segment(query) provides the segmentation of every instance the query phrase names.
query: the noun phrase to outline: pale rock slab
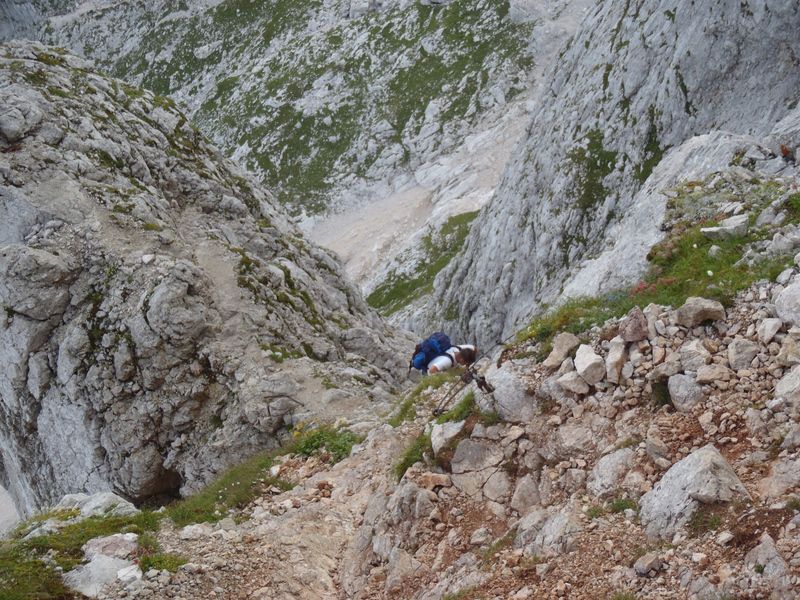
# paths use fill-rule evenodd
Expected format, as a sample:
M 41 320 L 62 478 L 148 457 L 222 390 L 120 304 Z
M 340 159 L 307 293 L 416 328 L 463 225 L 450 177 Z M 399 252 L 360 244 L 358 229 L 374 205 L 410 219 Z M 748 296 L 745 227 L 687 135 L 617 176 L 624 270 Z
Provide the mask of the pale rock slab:
M 543 363 L 546 368 L 557 369 L 561 364 L 569 355 L 572 351 L 580 345 L 580 341 L 578 337 L 571 333 L 567 332 L 563 332 L 556 335 L 553 340 L 553 349 Z
M 777 318 L 764 318 L 757 328 L 757 332 L 758 338 L 761 343 L 766 345 L 770 343 L 776 334 L 781 330 L 783 323 L 781 319 Z
M 71 589 L 91 598 L 97 598 L 105 586 L 115 581 L 120 570 L 135 566 L 131 561 L 102 555 L 97 555 L 88 563 L 72 570 L 64 575 L 64 583 Z
M 695 380 L 698 384 L 709 384 L 720 381 L 729 381 L 731 376 L 730 370 L 726 367 L 722 365 L 714 363 L 709 365 L 704 365 L 698 368 Z
M 731 467 L 713 445 L 708 445 L 697 450 L 673 465 L 655 485 L 653 489 L 640 499 L 640 519 L 649 539 L 670 539 L 690 519 L 701 503 L 707 504 L 731 501 L 735 499 L 749 499 L 749 495 Z
M 780 292 L 775 300 L 775 307 L 778 317 L 784 322 L 793 325 L 800 325 L 800 281 L 789 285 Z
M 606 377 L 609 382 L 619 384 L 621 371 L 626 359 L 626 344 L 624 339 L 618 335 L 610 340 L 608 352 L 605 363 L 606 369 Z
M 515 422 L 526 422 L 531 420 L 535 413 L 534 397 L 527 393 L 528 385 L 514 371 L 508 368 L 492 368 L 486 372 L 486 379 L 491 382 L 495 389 L 493 396 L 494 401 L 492 407 L 504 421 Z
M 575 368 L 577 372 L 589 385 L 593 385 L 602 381 L 606 373 L 605 365 L 603 359 L 595 353 L 593 348 L 590 345 L 584 344 L 578 347 L 575 358 Z
M 560 387 L 569 392 L 580 395 L 586 394 L 590 390 L 589 386 L 586 382 L 576 371 L 572 371 L 565 374 L 558 378 L 556 382 Z
M 465 421 L 460 421 L 456 422 L 446 422 L 442 424 L 434 424 L 431 433 L 431 444 L 435 456 L 455 438 L 463 431 Z

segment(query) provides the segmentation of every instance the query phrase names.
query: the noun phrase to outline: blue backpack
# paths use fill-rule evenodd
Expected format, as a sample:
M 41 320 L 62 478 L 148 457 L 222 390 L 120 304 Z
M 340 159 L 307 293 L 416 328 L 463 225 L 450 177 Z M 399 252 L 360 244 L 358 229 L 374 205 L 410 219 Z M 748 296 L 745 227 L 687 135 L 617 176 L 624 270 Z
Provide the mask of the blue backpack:
M 427 366 L 431 360 L 438 356 L 445 354 L 447 350 L 452 346 L 449 337 L 445 334 L 441 332 L 435 332 L 417 345 L 411 362 L 413 367 L 427 374 Z

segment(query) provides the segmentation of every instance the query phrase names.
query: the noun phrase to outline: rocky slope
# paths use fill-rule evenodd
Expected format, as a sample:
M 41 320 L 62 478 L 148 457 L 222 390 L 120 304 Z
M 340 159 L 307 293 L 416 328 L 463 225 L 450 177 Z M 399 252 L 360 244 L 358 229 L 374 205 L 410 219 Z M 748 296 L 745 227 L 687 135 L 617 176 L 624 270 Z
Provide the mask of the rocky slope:
M 432 423 L 430 409 L 448 389 L 425 399 L 416 422 L 397 428 L 377 427 L 351 457 L 333 467 L 318 458 L 287 457 L 272 470 L 298 485 L 287 493 L 273 488 L 231 519 L 177 529 L 166 525 L 158 535 L 163 549 L 190 561 L 175 573 L 153 570 L 111 583 L 96 595 L 100 598 L 143 597 L 319 598 L 516 599 L 536 598 L 789 599 L 800 591 L 800 426 L 798 422 L 797 326 L 784 308 L 800 291 L 794 268 L 787 287 L 765 281 L 742 293 L 728 311 L 712 300 L 692 299 L 678 310 L 652 305 L 591 334 L 586 342 L 564 333 L 548 360 L 559 367 L 555 370 L 528 359 L 515 359 L 487 373 L 498 386 L 493 396 L 478 395 L 479 408 L 499 411 L 504 420 L 475 409 L 456 420 Z M 391 468 L 401 450 L 420 429 L 429 430 L 432 449 L 397 482 Z M 650 397 L 661 376 L 669 383 L 667 402 L 660 406 Z
M 780 169 L 781 143 L 794 155 L 800 143 L 800 115 L 797 110 L 800 48 L 795 33 L 800 25 L 800 8 L 793 2 L 757 6 L 728 0 L 688 1 L 633 0 L 596 4 L 547 76 L 549 84 L 537 100 L 537 111 L 493 201 L 476 220 L 464 252 L 436 282 L 437 296 L 420 322 L 439 322 L 444 314 L 461 333 L 474 333 L 481 344 L 492 343 L 515 330 L 530 314 L 566 294 L 590 294 L 631 283 L 643 272 L 646 251 L 659 237 L 665 199 L 661 192 L 692 171 L 697 179 L 722 168 L 750 148 L 757 150 L 768 171 Z
M 334 257 L 304 240 L 272 198 L 198 133 L 171 101 L 92 73 L 85 61 L 34 43 L 0 46 L 0 303 L 5 309 L 0 324 L 0 479 L 25 515 L 71 491 L 115 490 L 134 500 L 194 490 L 223 468 L 259 448 L 273 446 L 285 425 L 304 419 L 368 418 L 384 402 L 402 369 L 404 341 L 386 328 L 344 278 Z
M 256 498 L 210 522 L 177 527 L 165 519 L 157 535 L 161 551 L 187 564 L 149 569 L 135 532 L 94 540 L 84 545 L 86 564 L 76 566 L 65 578 L 97 598 L 197 597 L 274 598 L 556 599 L 789 599 L 800 592 L 800 266 L 800 192 L 794 177 L 759 179 L 740 166 L 702 182 L 689 180 L 671 200 L 667 213 L 668 237 L 651 251 L 653 265 L 680 264 L 683 253 L 714 267 L 695 289 L 728 299 L 727 307 L 712 298 L 690 297 L 671 306 L 651 302 L 588 329 L 564 319 L 561 329 L 516 344 L 481 366 L 496 390 L 489 395 L 442 382 L 430 377 L 411 395 L 415 411 L 400 405 L 393 426 L 379 424 L 341 463 L 333 464 L 330 448 L 312 456 L 284 455 L 251 476 Z M 668 293 L 671 285 L 696 285 L 663 277 L 630 290 L 633 299 Z M 65 526 L 55 517 L 23 528 L 30 545 L 45 531 Z M 61 509 L 79 502 L 82 513 L 112 499 L 65 498 Z M 437 418 L 431 412 L 449 396 L 449 410 Z M 717 225 L 698 225 L 711 215 L 726 215 Z M 268 478 L 278 477 L 295 485 L 275 486 Z

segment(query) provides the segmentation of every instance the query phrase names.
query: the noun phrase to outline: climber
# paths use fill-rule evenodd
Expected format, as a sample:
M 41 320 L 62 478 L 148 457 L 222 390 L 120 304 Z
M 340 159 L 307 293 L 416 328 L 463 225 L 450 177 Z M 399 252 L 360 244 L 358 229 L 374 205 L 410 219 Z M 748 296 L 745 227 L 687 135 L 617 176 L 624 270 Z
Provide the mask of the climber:
M 416 345 L 409 364 L 409 371 L 414 368 L 422 372 L 431 374 L 449 369 L 457 364 L 462 365 L 470 365 L 475 362 L 477 355 L 477 348 L 473 345 L 464 345 L 458 346 L 452 345 L 448 336 L 440 332 L 436 332 Z

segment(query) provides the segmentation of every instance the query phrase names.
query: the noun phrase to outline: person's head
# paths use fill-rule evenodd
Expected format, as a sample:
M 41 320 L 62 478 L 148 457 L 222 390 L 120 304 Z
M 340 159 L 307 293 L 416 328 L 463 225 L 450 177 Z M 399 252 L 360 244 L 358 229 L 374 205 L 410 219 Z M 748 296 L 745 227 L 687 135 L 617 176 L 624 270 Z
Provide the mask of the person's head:
M 462 365 L 470 365 L 475 362 L 477 355 L 477 349 L 469 348 L 460 348 L 456 358 L 458 363 Z

